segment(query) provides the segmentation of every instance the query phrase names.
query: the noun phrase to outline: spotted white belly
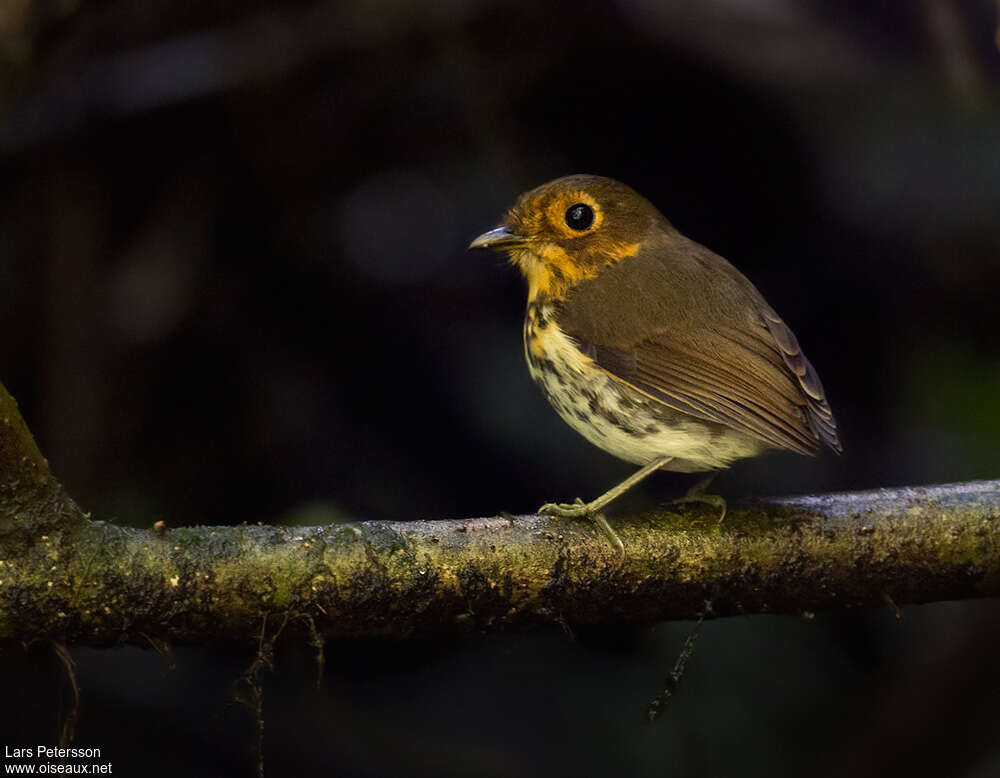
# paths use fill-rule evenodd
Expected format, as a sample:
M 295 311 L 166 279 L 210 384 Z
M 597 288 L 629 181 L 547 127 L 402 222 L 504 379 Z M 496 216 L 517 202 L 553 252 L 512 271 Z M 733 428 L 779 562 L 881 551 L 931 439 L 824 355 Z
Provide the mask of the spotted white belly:
M 621 382 L 595 364 L 551 319 L 546 320 L 544 313 L 530 310 L 524 326 L 525 355 L 531 375 L 559 415 L 574 429 L 592 443 L 622 460 L 642 465 L 662 456 L 675 457 L 663 469 L 681 472 L 694 472 L 726 467 L 735 460 L 760 453 L 764 447 L 758 440 L 737 431 L 706 423 L 670 408 Z

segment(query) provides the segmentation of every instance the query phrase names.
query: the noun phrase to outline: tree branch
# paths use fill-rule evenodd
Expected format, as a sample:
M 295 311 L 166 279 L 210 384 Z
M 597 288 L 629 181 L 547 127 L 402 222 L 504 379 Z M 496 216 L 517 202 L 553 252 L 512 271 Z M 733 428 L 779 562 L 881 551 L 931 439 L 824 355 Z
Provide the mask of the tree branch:
M 715 615 L 766 612 L 798 613 L 832 607 L 910 603 L 991 595 L 1000 590 L 1000 481 L 758 501 L 731 508 L 723 527 L 666 509 L 613 521 L 628 551 L 624 564 L 602 534 L 589 522 L 538 516 L 407 522 L 368 522 L 320 527 L 193 527 L 161 531 L 130 529 L 84 518 L 55 483 L 6 391 L 0 391 L 3 440 L 0 444 L 0 526 L 11 530 L 0 537 L 0 638 L 52 638 L 76 644 L 191 642 L 259 636 L 265 614 L 285 614 L 289 628 L 307 637 L 385 635 L 626 621 L 641 622 L 694 618 L 708 610 Z
M 34 537 L 57 529 L 67 531 L 79 526 L 83 520 L 83 515 L 50 472 L 47 462 L 39 450 L 18 409 L 17 403 L 4 386 L 0 383 L 0 558 L 23 552 Z

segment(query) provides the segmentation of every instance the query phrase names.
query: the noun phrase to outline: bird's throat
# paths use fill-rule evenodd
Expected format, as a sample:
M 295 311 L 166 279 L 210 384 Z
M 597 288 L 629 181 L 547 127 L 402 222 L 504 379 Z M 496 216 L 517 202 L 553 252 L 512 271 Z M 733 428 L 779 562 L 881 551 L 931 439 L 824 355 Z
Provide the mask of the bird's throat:
M 597 259 L 570 256 L 566 249 L 555 243 L 543 243 L 516 248 L 510 252 L 511 262 L 517 266 L 528 281 L 528 303 L 545 299 L 562 300 L 573 286 L 596 277 L 603 269 L 637 253 L 640 244 L 615 244 L 603 248 Z
M 510 253 L 512 262 L 518 266 L 528 283 L 528 302 L 545 299 L 562 299 L 573 285 L 597 274 L 588 273 L 569 258 L 564 249 L 554 244 L 547 244 L 537 247 L 520 248 Z

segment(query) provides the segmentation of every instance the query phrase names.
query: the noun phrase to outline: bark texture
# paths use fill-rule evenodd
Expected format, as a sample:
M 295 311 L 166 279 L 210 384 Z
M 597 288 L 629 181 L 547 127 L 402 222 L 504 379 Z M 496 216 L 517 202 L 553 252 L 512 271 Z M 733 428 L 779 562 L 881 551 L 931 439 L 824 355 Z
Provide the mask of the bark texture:
M 124 528 L 83 517 L 52 476 L 5 389 L 0 394 L 0 638 L 28 640 L 46 637 L 73 644 L 188 642 L 258 637 L 268 615 L 305 634 L 330 636 L 407 635 L 418 633 L 693 618 L 706 611 L 715 616 L 764 612 L 800 613 L 823 608 L 899 604 L 992 595 L 1000 591 L 1000 480 L 759 501 L 733 507 L 721 528 L 703 514 L 664 510 L 611 520 L 628 549 L 625 562 L 592 523 L 536 515 L 435 521 L 368 522 L 320 527 L 189 527 L 159 531 Z

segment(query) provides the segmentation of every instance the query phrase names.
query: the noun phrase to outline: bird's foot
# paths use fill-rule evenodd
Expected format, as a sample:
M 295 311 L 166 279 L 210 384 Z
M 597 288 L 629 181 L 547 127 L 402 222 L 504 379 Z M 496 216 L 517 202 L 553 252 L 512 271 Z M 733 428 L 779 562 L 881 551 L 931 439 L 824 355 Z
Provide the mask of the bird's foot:
M 722 496 L 705 493 L 714 478 L 715 473 L 710 473 L 691 487 L 682 497 L 669 501 L 667 505 L 697 503 L 709 505 L 719 510 L 719 516 L 716 523 L 721 524 L 727 513 L 727 503 Z
M 574 503 L 546 503 L 538 509 L 539 513 L 565 518 L 580 518 L 588 516 L 591 512 L 591 504 L 586 504 L 579 498 L 577 498 Z
M 716 524 L 720 525 L 726 516 L 727 508 L 727 504 L 725 499 L 718 495 L 695 493 L 689 493 L 666 503 L 669 505 L 698 503 L 716 507 L 719 511 L 719 515 Z
M 624 544 L 619 536 L 608 522 L 599 506 L 595 506 L 596 501 L 589 503 L 585 503 L 578 497 L 574 503 L 547 503 L 539 508 L 539 513 L 566 518 L 588 518 L 594 522 L 618 552 L 620 557 L 620 562 L 624 562 L 626 555 Z

